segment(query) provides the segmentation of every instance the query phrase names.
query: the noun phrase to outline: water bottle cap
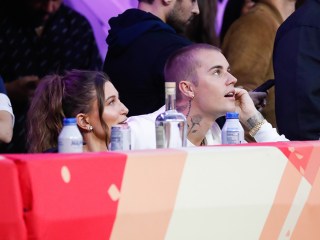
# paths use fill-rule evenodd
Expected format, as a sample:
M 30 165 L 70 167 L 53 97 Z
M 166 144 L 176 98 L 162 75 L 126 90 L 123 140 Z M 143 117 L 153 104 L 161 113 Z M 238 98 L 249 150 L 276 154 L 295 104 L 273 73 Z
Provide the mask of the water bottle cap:
M 175 88 L 176 86 L 176 82 L 165 82 L 165 87 L 168 88 Z
M 76 118 L 64 118 L 63 123 L 65 125 L 75 125 L 77 123 Z
M 239 114 L 236 112 L 227 112 L 226 115 L 226 119 L 238 119 L 239 118 Z

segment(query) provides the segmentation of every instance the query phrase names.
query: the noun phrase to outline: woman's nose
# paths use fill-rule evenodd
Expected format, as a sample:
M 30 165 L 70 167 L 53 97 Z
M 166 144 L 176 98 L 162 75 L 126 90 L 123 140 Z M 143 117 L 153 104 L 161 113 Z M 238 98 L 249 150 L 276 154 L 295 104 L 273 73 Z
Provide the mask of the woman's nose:
M 127 115 L 129 111 L 127 107 L 121 102 L 122 106 L 122 111 L 120 112 L 124 115 Z

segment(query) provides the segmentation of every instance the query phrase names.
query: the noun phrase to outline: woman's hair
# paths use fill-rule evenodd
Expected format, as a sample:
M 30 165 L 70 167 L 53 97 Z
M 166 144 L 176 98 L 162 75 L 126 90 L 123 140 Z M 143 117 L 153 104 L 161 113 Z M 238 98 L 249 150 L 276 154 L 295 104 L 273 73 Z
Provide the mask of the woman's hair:
M 97 99 L 100 122 L 105 131 L 107 134 L 107 126 L 102 117 L 105 99 L 104 92 L 104 86 L 107 81 L 111 81 L 105 73 L 93 71 L 72 70 L 64 75 L 66 76 L 52 75 L 45 76 L 41 81 L 36 90 L 29 109 L 27 117 L 28 135 L 28 148 L 29 152 L 42 152 L 48 149 L 57 147 L 58 136 L 63 126 L 63 118 L 67 118 L 76 117 L 77 114 L 82 113 L 86 114 L 90 112 L 92 108 L 93 101 Z M 106 143 L 109 141 L 109 137 L 106 133 Z
M 245 3 L 245 0 L 229 0 L 225 8 L 221 29 L 220 36 L 220 42 L 222 43 L 227 32 L 227 31 L 235 20 L 237 20 L 241 15 L 241 10 Z
M 194 16 L 192 21 L 187 27 L 184 35 L 192 41 L 198 43 L 207 43 L 215 46 L 219 46 L 219 40 L 216 34 L 216 30 L 215 26 L 217 10 L 217 5 L 216 0 L 198 0 L 198 4 L 200 12 L 199 15 Z

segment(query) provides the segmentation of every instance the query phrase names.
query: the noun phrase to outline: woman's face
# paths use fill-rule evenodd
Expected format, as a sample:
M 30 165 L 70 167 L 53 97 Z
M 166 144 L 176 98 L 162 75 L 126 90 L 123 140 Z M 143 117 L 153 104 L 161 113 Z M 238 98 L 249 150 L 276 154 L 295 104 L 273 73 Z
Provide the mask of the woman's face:
M 106 137 L 106 134 L 111 135 L 111 126 L 116 124 L 123 123 L 128 118 L 126 117 L 128 110 L 124 104 L 120 101 L 118 92 L 115 88 L 111 82 L 106 82 L 104 86 L 104 92 L 105 96 L 104 107 L 102 115 L 102 118 L 108 128 L 106 133 L 101 124 L 99 117 L 98 104 L 97 100 L 93 101 L 92 109 L 88 115 L 90 124 L 93 128 L 93 132 L 98 139 L 105 141 Z

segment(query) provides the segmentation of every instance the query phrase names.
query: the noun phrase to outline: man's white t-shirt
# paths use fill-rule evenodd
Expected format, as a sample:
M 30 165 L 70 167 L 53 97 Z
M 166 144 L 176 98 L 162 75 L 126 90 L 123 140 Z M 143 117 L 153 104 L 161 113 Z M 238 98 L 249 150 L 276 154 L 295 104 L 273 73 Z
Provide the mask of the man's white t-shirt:
M 130 127 L 131 131 L 131 150 L 144 149 L 156 149 L 155 121 L 157 116 L 165 111 L 165 105 L 158 110 L 152 113 L 143 115 L 129 117 L 127 122 Z M 257 142 L 267 142 L 288 141 L 284 135 L 279 135 L 276 130 L 276 129 L 272 127 L 270 123 L 266 122 L 261 127 L 254 137 Z M 212 126 L 209 130 L 206 135 L 206 145 L 217 145 L 221 144 L 221 130 L 218 124 L 215 121 Z M 196 146 L 189 141 L 188 141 L 187 142 L 187 147 Z

